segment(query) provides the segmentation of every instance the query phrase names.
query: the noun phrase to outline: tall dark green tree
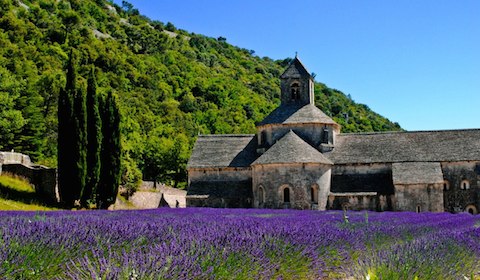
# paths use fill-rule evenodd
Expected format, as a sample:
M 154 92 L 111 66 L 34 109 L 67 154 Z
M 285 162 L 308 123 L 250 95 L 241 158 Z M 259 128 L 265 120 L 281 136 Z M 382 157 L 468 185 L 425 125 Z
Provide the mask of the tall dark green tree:
M 70 207 L 74 205 L 75 200 L 78 200 L 85 183 L 84 167 L 85 163 L 84 151 L 79 150 L 84 149 L 85 133 L 83 130 L 85 127 L 84 115 L 85 104 L 82 91 L 77 87 L 77 75 L 76 66 L 77 60 L 75 51 L 71 50 L 70 56 L 66 71 L 67 78 L 65 88 L 60 91 L 58 103 L 58 179 L 60 199 L 65 206 Z M 82 115 L 77 117 L 78 112 Z
M 95 66 L 92 66 L 88 79 L 87 86 L 87 95 L 86 99 L 87 109 L 87 167 L 86 184 L 81 195 L 81 205 L 87 207 L 90 201 L 94 201 L 100 177 L 100 171 L 101 161 L 100 157 L 101 153 L 102 138 L 102 122 L 99 109 L 99 102 L 97 93 L 97 89 L 95 73 Z
M 74 190 L 76 200 L 80 200 L 82 192 L 84 191 L 86 185 L 87 165 L 87 127 L 86 96 L 84 88 L 80 87 L 75 91 L 74 100 L 74 105 L 73 120 L 72 133 L 74 137 L 73 146 L 73 156 L 75 163 L 74 176 L 71 181 L 71 185 Z
M 120 114 L 116 99 L 111 89 L 103 101 L 102 99 L 101 106 L 102 130 L 103 138 L 101 152 L 101 158 L 100 179 L 97 190 L 97 207 L 101 209 L 105 209 L 115 202 L 121 177 L 121 160 L 122 148 L 121 150 Z

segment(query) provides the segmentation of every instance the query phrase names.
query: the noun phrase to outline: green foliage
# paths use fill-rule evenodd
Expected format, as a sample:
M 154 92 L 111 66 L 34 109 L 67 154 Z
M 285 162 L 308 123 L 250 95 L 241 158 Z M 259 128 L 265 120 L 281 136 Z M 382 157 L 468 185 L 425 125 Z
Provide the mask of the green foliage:
M 75 198 L 80 198 L 82 193 L 86 186 L 87 166 L 87 126 L 86 95 L 83 88 L 77 88 L 73 97 L 74 99 L 73 124 L 71 132 L 74 138 L 73 145 L 73 153 L 75 165 L 74 170 L 74 177 L 70 179 L 69 187 L 75 190 Z
M 88 65 L 95 64 L 98 92 L 105 92 L 111 89 L 118 95 L 118 106 L 123 117 L 120 124 L 123 165 L 122 183 L 134 186 L 138 180 L 139 167 L 145 178 L 183 185 L 186 181 L 185 165 L 198 133 L 255 133 L 255 123 L 259 122 L 279 104 L 279 76 L 288 64 L 290 59 L 276 61 L 252 55 L 253 51 L 232 46 L 222 37 L 218 40 L 177 29 L 172 23 L 165 24 L 147 19 L 125 0 L 123 8 L 104 0 L 66 1 L 44 0 L 23 1 L 29 8 L 25 8 L 16 1 L 0 0 L 0 149 L 5 150 L 13 149 L 29 154 L 35 162 L 55 163 L 57 154 L 57 136 L 62 137 L 57 129 L 57 101 L 66 82 L 63 69 L 68 60 L 69 49 L 74 48 L 78 54 L 79 76 L 88 77 L 91 69 Z M 342 93 L 316 83 L 317 105 L 341 124 L 343 132 L 397 130 L 399 126 L 376 114 L 365 106 L 357 104 Z M 155 144 L 167 145 L 172 151 Z M 61 165 L 61 151 L 57 162 Z
M 82 206 L 88 206 L 89 202 L 93 202 L 95 199 L 93 196 L 96 191 L 100 176 L 100 171 L 101 161 L 100 157 L 101 153 L 101 147 L 103 138 L 102 135 L 102 122 L 99 109 L 99 103 L 96 86 L 95 69 L 93 66 L 88 78 L 87 89 L 87 151 L 87 166 L 86 185 L 82 192 L 80 201 Z
M 128 153 L 124 153 L 122 157 L 122 175 L 120 183 L 123 188 L 124 192 L 121 194 L 125 196 L 124 197 L 128 198 L 136 192 L 141 183 L 142 178 L 142 174 L 133 160 Z
M 9 150 L 14 148 L 15 137 L 22 129 L 26 122 L 20 110 L 15 109 L 15 105 L 20 96 L 20 92 L 22 89 L 22 85 L 19 81 L 15 80 L 12 74 L 7 70 L 3 68 L 0 68 L 0 150 Z
M 324 84 L 318 83 L 315 86 L 315 98 L 317 106 L 328 115 L 332 116 L 335 121 L 342 126 L 342 132 L 359 132 L 382 131 L 397 131 L 402 129 L 398 123 L 393 123 L 372 111 L 365 104 L 358 104 L 353 101 L 349 95 L 346 95 L 337 90 L 328 88 Z
M 102 132 L 103 137 L 102 140 L 100 157 L 101 161 L 100 174 L 98 186 L 96 194 L 97 198 L 97 207 L 101 209 L 105 209 L 109 206 L 114 203 L 118 192 L 118 188 L 121 178 L 121 161 L 122 153 L 120 124 L 121 118 L 116 99 L 111 90 L 109 91 L 106 97 L 102 102 L 101 106 Z
M 161 136 L 166 131 L 160 132 L 157 131 L 147 139 L 144 164 L 145 176 L 146 176 L 160 182 L 164 182 L 175 186 L 185 178 L 186 164 L 190 154 L 188 148 L 188 138 L 183 134 L 176 134 L 175 140 Z

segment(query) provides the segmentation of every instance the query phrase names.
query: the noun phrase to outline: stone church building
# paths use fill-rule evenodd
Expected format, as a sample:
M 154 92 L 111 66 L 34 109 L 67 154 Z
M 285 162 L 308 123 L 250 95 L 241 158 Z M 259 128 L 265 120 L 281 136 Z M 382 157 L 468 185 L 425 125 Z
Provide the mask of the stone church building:
M 187 166 L 188 176 L 187 206 L 222 207 L 316 209 L 320 210 L 335 209 L 406 211 L 463 212 L 477 213 L 480 206 L 480 129 L 431 131 L 360 133 L 340 133 L 342 127 L 314 105 L 314 79 L 296 57 L 281 76 L 281 105 L 258 124 L 256 135 L 199 135 Z

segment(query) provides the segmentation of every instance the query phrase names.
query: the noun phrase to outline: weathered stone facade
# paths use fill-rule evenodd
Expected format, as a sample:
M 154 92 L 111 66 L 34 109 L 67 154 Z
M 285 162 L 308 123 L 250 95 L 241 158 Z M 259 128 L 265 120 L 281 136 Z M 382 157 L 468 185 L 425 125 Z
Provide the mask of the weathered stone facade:
M 187 206 L 200 206 L 219 207 L 224 208 L 228 207 L 239 208 L 246 208 L 250 207 L 253 200 L 252 187 L 252 177 L 250 168 L 214 168 L 210 169 L 190 170 L 189 175 L 189 188 Z
M 313 78 L 296 57 L 280 78 L 281 82 L 281 105 L 258 124 L 256 135 L 209 135 L 199 136 L 188 165 L 189 183 L 186 206 L 318 209 L 343 209 L 389 211 L 441 211 L 478 213 L 480 205 L 480 129 L 459 130 L 341 134 L 339 125 L 314 105 Z
M 477 214 L 480 208 L 480 161 L 475 162 L 473 161 L 469 161 L 465 162 L 443 162 L 441 163 L 444 180 L 443 185 L 445 211 L 452 212 L 466 211 L 472 213 Z
M 294 164 L 280 164 L 258 165 L 253 165 L 253 181 L 254 207 L 259 208 L 282 208 L 305 209 L 314 209 L 325 210 L 329 189 L 324 186 L 329 186 L 331 174 L 330 166 L 321 164 L 305 164 L 298 163 Z

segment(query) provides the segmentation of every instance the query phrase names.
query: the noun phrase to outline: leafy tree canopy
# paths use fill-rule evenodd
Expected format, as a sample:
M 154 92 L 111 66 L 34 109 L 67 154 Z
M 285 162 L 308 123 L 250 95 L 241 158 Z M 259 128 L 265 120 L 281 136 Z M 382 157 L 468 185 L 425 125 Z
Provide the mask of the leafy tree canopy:
M 253 51 L 229 45 L 224 37 L 212 38 L 177 29 L 174 24 L 151 20 L 139 14 L 133 6 L 124 0 L 122 7 L 105 0 L 21 0 L 0 0 L 0 149 L 5 150 L 14 149 L 31 155 L 33 159 L 52 166 L 56 166 L 57 104 L 59 92 L 65 85 L 64 66 L 68 59 L 68 51 L 73 46 L 79 53 L 79 76 L 87 79 L 91 63 L 96 66 L 97 87 L 99 92 L 115 91 L 122 116 L 121 127 L 124 174 L 121 181 L 126 184 L 141 171 L 146 179 L 155 179 L 174 184 L 184 184 L 186 179 L 185 166 L 197 134 L 220 133 L 255 133 L 255 123 L 260 121 L 279 104 L 279 77 L 290 59 L 275 61 L 269 58 L 255 56 Z M 400 126 L 373 112 L 367 106 L 356 103 L 339 91 L 318 83 L 316 87 L 317 106 L 341 124 L 343 132 L 366 131 L 399 130 Z

